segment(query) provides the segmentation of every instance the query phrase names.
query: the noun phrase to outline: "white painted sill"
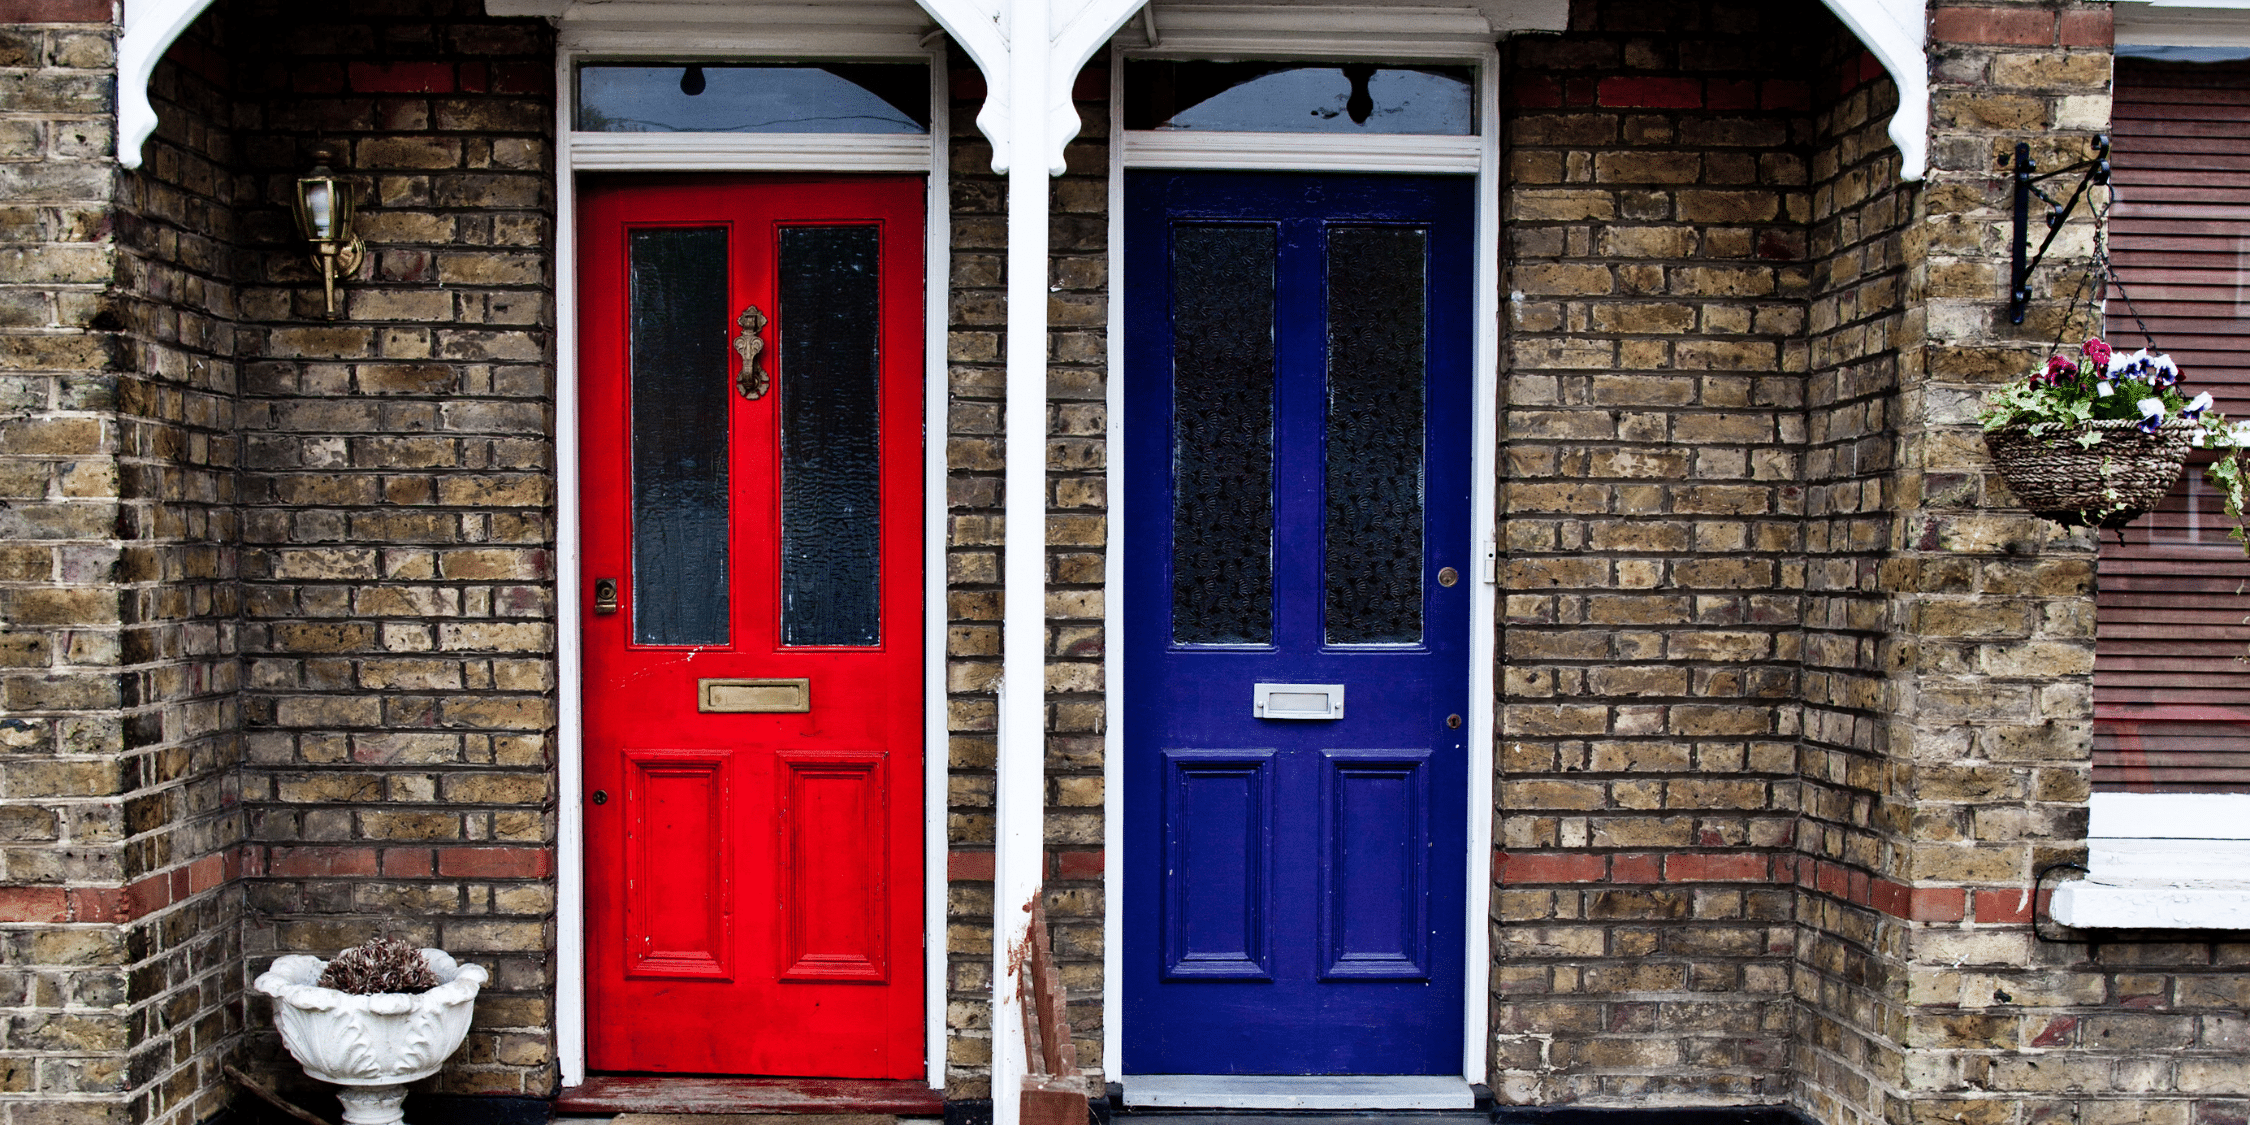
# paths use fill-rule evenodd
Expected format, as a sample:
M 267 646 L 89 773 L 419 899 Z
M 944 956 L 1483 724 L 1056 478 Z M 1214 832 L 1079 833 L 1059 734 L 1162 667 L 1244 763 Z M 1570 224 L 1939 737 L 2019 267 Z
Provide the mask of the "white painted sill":
M 2090 798 L 2088 876 L 2056 887 L 2049 912 L 2057 923 L 2077 929 L 2250 930 L 2250 795 L 2101 793 Z

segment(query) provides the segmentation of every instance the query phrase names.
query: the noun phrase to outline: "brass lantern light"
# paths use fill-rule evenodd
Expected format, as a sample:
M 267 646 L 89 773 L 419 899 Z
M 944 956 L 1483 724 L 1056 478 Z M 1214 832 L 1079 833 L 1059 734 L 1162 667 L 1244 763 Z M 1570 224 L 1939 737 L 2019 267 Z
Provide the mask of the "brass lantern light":
M 364 257 L 364 244 L 353 228 L 353 196 L 350 182 L 332 172 L 328 164 L 338 156 L 333 148 L 323 146 L 312 150 L 316 163 L 310 172 L 296 181 L 294 207 L 300 233 L 312 246 L 311 254 L 323 277 L 326 318 L 338 318 L 337 278 L 357 271 Z

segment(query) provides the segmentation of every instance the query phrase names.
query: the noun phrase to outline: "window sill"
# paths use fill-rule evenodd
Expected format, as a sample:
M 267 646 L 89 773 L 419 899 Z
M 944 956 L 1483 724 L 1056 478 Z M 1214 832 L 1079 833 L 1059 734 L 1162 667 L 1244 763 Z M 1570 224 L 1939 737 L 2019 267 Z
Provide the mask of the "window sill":
M 2087 880 L 2060 884 L 2053 894 L 2049 911 L 2056 922 L 2075 929 L 2250 930 L 2250 886 L 2234 889 L 2169 886 L 2119 886 Z
M 2238 838 L 2250 834 L 2250 795 L 2102 793 L 2090 800 L 2088 877 L 2056 887 L 2049 909 L 2055 922 L 2076 929 L 2193 930 L 2250 931 L 2250 839 Z

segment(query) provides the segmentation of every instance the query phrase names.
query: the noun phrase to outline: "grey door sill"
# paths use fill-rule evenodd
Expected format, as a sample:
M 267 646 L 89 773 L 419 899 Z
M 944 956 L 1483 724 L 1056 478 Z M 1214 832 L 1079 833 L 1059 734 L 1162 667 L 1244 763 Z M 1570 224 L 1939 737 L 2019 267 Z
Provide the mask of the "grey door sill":
M 1411 1075 L 1399 1076 L 1268 1076 L 1126 1075 L 1122 1080 L 1125 1104 L 1130 1108 L 1192 1108 L 1280 1110 L 1435 1110 L 1472 1109 L 1476 1103 L 1469 1084 L 1460 1077 Z

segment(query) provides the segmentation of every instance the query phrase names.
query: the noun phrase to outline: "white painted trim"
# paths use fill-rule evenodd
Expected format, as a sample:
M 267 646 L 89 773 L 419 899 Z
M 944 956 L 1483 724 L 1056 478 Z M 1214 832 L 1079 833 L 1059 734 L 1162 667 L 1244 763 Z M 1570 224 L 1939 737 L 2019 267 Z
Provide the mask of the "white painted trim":
M 658 170 L 772 172 L 810 171 L 923 174 L 930 170 L 936 148 L 932 135 L 834 134 L 725 134 L 573 132 L 566 134 L 572 166 L 580 171 L 645 171 Z
M 1256 170 L 1283 167 L 1301 171 L 1363 172 L 1373 169 L 1398 173 L 1477 173 L 1481 168 L 1485 139 L 1477 136 L 1376 136 L 1218 131 L 1132 131 L 1119 134 L 1125 167 L 1218 170 Z
M 2049 910 L 2056 922 L 2077 928 L 2250 930 L 2250 795 L 2097 793 L 2090 796 L 2087 877 L 2057 886 Z
M 1044 873 L 1046 578 L 1045 559 L 1050 181 L 1036 160 L 1050 136 L 1049 121 L 1039 110 L 1049 61 L 1049 8 L 1045 0 L 1030 0 L 1010 7 L 1010 52 L 998 60 L 983 59 L 989 88 L 1004 74 L 1019 103 L 997 114 L 989 101 L 978 122 L 995 144 L 994 171 L 1002 171 L 1002 141 L 1017 157 L 1007 170 L 1005 388 L 1003 429 L 1002 674 L 998 695 L 995 761 L 995 850 L 989 1063 L 994 1125 L 1020 1125 L 1020 1096 L 1029 1069 L 1020 1002 L 1031 908 L 1042 891 Z
M 1487 1084 L 1489 1061 L 1490 919 L 1492 832 L 1495 806 L 1493 757 L 1496 732 L 1497 583 L 1483 581 L 1481 559 L 1495 550 L 1500 531 L 1497 495 L 1501 348 L 1500 253 L 1500 65 L 1497 49 L 1487 44 L 1480 53 L 1478 90 L 1481 151 L 1477 190 L 1475 287 L 1473 313 L 1475 329 L 1472 473 L 1471 550 L 1480 557 L 1463 561 L 1461 571 L 1478 577 L 1472 586 L 1469 667 L 1467 818 L 1463 1076 L 1471 1084 Z
M 2250 794 L 2132 793 L 2103 792 L 2090 795 L 2088 838 L 2146 838 L 2224 840 L 2250 840 Z
M 949 719 L 946 690 L 948 480 L 946 475 L 950 406 L 948 359 L 951 237 L 949 180 L 950 90 L 945 46 L 941 40 L 930 49 L 932 142 L 926 207 L 924 488 L 925 494 L 925 656 L 924 660 L 925 916 L 924 924 L 926 1081 L 933 1090 L 945 1087 L 948 842 Z
M 1888 127 L 1888 133 L 1901 152 L 1901 180 L 1919 181 L 1926 173 L 1930 122 L 1926 0 L 1823 0 L 1826 5 L 1875 56 L 1891 75 L 1899 92 L 1899 103 Z
M 914 60 L 929 61 L 932 123 L 929 136 L 905 138 L 917 144 L 919 163 L 881 167 L 868 160 L 868 140 L 897 142 L 897 137 L 853 135 L 829 148 L 833 161 L 729 165 L 713 161 L 711 155 L 743 137 L 694 134 L 590 134 L 570 132 L 574 102 L 571 74 L 583 56 L 571 50 L 557 50 L 557 135 L 571 139 L 557 151 L 556 385 L 558 690 L 559 694 L 556 1025 L 558 1066 L 564 1088 L 581 1085 L 587 1076 L 585 1001 L 582 653 L 582 514 L 579 500 L 575 176 L 580 171 L 771 171 L 890 172 L 927 175 L 924 299 L 924 652 L 923 657 L 924 865 L 923 940 L 926 1080 L 934 1090 L 944 1087 L 948 741 L 945 678 L 946 447 L 949 394 L 947 351 L 951 239 L 947 147 L 950 101 L 944 46 L 916 47 Z M 580 145 L 587 138 L 633 138 L 627 146 Z M 623 161 L 619 152 L 637 153 L 638 162 Z
M 555 378 L 557 691 L 558 695 L 557 762 L 558 766 L 556 1016 L 558 1065 L 561 1085 L 567 1088 L 585 1082 L 587 1051 L 583 768 L 583 576 L 579 446 L 578 346 L 575 176 L 568 145 L 556 152 Z M 567 53 L 558 51 L 556 117 L 557 136 L 566 135 L 573 109 L 567 82 L 573 62 Z
M 2200 888 L 2110 886 L 2091 881 L 2065 882 L 2055 889 L 2049 910 L 2056 923 L 2079 929 L 2160 929 L 2250 931 L 2250 889 L 2223 890 Z
M 2179 3 L 2174 0 L 2118 0 L 2113 7 L 2117 45 L 2162 46 L 2245 47 L 2250 45 L 2250 4 L 2205 2 L 2199 3 Z
M 1491 46 L 1498 36 L 1512 30 L 1566 30 L 1567 3 L 1548 3 L 1514 5 L 1504 27 L 1474 7 L 1299 5 L 1159 5 L 1155 16 L 1163 31 L 1159 46 L 1130 48 L 1135 57 L 1382 58 L 1389 62 L 1459 60 L 1463 52 Z
M 1474 1108 L 1475 1099 L 1469 1083 L 1458 1078 L 1439 1076 L 1263 1076 L 1138 1075 L 1125 1082 L 1125 1104 L 1132 1108 L 1191 1108 L 1280 1111 L 1463 1110 Z
M 1124 442 L 1124 335 L 1122 310 L 1124 266 L 1124 163 L 1122 143 L 1109 145 L 1107 208 L 1107 288 L 1105 375 L 1106 514 L 1109 531 L 1104 548 L 1104 645 L 1103 838 L 1104 844 L 1103 1071 L 1112 1080 L 1122 1074 L 1124 899 L 1124 688 L 1123 645 L 1118 631 L 1128 611 L 1124 596 L 1126 498 L 1123 482 L 1129 469 Z M 1114 140 L 1123 136 L 1123 49 L 1113 44 L 1110 54 L 1109 136 Z
M 564 23 L 557 47 L 582 56 L 582 62 L 610 56 L 713 59 L 734 56 L 776 58 L 922 61 L 928 54 L 920 41 L 933 27 L 926 18 L 907 23 L 862 20 L 855 18 L 807 20 L 800 15 L 824 10 L 810 5 L 777 9 L 759 6 L 715 10 L 729 13 L 729 22 L 721 24 L 657 25 Z M 783 12 L 782 17 L 759 23 L 761 12 Z M 830 13 L 850 10 L 829 5 Z
M 117 44 L 118 115 L 116 137 L 117 159 L 126 169 L 139 169 L 143 159 L 143 146 L 159 124 L 147 86 L 156 66 L 175 40 L 207 9 L 212 0 L 126 0 L 123 13 L 123 30 Z
M 1457 44 L 1418 40 L 1415 59 L 1476 65 L 1480 134 L 1474 137 L 1335 138 L 1317 135 L 1232 133 L 1180 134 L 1126 133 L 1122 128 L 1123 64 L 1128 57 L 1208 55 L 1213 52 L 1191 30 L 1180 34 L 1170 8 L 1164 16 L 1162 52 L 1116 45 L 1111 63 L 1111 145 L 1108 235 L 1109 271 L 1107 416 L 1109 539 L 1105 553 L 1104 883 L 1104 1069 L 1114 1080 L 1123 1077 L 1124 687 L 1122 628 L 1129 610 L 1124 597 L 1127 455 L 1124 431 L 1124 170 L 1139 166 L 1291 171 L 1463 171 L 1477 176 L 1475 227 L 1471 549 L 1479 558 L 1463 561 L 1462 570 L 1481 576 L 1471 592 L 1467 730 L 1468 782 L 1463 813 L 1468 819 L 1465 901 L 1462 1087 L 1485 1083 L 1488 1068 L 1489 912 L 1493 796 L 1494 664 L 1497 650 L 1496 585 L 1482 578 L 1482 559 L 1497 543 L 1498 410 L 1500 366 L 1499 59 L 1490 39 Z M 1262 159 L 1223 164 L 1141 163 L 1130 146 L 1147 136 L 1249 139 Z M 1128 1105 L 1186 1104 L 1232 1108 L 1332 1108 L 1327 1105 L 1276 1106 L 1251 1101 L 1143 1102 L 1133 1091 L 1191 1076 L 1134 1075 L 1125 1079 Z M 1367 156 L 1351 164 L 1331 163 L 1328 152 L 1308 152 L 1307 140 L 1359 142 Z M 1358 49 L 1331 49 L 1326 57 L 1396 59 L 1396 55 L 1363 43 Z M 1444 1108 L 1356 1102 L 1341 1094 L 1335 1108 Z M 1431 149 L 1468 148 L 1467 158 L 1446 150 L 1447 166 L 1430 169 Z M 1332 1088 L 1341 1082 L 1403 1080 L 1392 1076 L 1311 1079 Z M 1387 20 L 1395 9 L 1362 9 L 1362 20 Z

